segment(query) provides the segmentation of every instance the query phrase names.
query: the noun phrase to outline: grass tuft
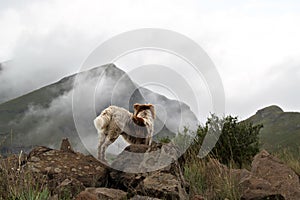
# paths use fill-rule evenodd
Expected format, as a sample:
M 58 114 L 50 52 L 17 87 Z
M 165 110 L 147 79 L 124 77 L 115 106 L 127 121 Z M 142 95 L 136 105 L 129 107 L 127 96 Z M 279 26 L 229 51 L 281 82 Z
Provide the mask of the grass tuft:
M 46 177 L 40 174 L 24 170 L 21 165 L 21 160 L 22 154 L 18 155 L 14 155 L 4 159 L 0 159 L 0 199 L 11 200 L 16 200 L 14 199 L 23 200 L 45 200 L 49 199 L 50 195 L 46 182 Z

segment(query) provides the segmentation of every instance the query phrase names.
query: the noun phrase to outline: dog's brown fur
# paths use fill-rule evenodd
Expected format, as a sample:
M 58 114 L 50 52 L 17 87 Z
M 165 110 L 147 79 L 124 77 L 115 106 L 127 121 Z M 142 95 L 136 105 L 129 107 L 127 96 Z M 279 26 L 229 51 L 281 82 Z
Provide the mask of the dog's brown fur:
M 115 141 L 121 134 L 125 140 L 131 144 L 142 144 L 151 145 L 152 140 L 154 125 L 155 112 L 153 104 L 134 104 L 134 112 L 133 114 L 122 108 L 114 106 L 111 106 L 102 111 L 102 113 L 94 120 L 94 124 L 98 132 L 99 136 L 98 155 L 98 159 L 105 160 L 105 151 L 109 145 Z

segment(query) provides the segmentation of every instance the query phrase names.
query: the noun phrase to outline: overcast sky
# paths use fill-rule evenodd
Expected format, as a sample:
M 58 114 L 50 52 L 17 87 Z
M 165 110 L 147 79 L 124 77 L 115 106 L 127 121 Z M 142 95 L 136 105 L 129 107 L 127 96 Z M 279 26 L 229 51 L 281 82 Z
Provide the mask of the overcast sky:
M 207 53 L 214 63 L 222 79 L 226 97 L 226 113 L 236 115 L 244 118 L 254 114 L 256 110 L 275 103 L 287 111 L 300 111 L 300 95 L 299 91 L 300 79 L 300 2 L 296 0 L 212 0 L 208 1 L 194 0 L 146 0 L 89 0 L 85 1 L 73 0 L 0 0 L 0 62 L 10 61 L 3 65 L 0 74 L 0 101 L 12 98 L 53 82 L 67 75 L 77 72 L 81 65 L 91 52 L 100 44 L 113 36 L 123 32 L 141 28 L 160 28 L 172 30 L 182 34 L 197 42 Z M 130 65 L 130 59 L 122 59 L 118 65 Z M 142 64 L 149 64 L 149 57 L 147 62 Z

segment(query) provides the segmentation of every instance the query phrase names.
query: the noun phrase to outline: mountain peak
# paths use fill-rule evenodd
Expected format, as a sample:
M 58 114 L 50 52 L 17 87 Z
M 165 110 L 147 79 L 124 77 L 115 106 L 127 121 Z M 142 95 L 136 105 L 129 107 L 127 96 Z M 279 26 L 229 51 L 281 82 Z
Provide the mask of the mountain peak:
M 261 115 L 263 117 L 270 115 L 277 115 L 284 112 L 283 109 L 282 110 L 279 106 L 275 105 L 271 105 L 271 106 L 266 107 L 262 109 L 258 110 L 256 114 Z

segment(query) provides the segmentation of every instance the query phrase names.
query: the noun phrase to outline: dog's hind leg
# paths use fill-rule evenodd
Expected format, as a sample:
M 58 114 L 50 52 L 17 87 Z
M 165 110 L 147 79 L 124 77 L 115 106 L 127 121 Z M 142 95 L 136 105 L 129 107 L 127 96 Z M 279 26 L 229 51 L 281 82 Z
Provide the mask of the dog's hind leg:
M 106 135 L 104 133 L 100 132 L 99 131 L 99 136 L 98 151 L 98 159 L 100 160 L 104 160 L 105 158 L 104 159 L 105 155 L 105 151 L 104 144 L 106 140 Z
M 104 162 L 106 162 L 105 154 L 106 150 L 110 144 L 111 144 L 116 140 L 119 135 L 119 134 L 115 132 L 110 131 L 107 133 L 108 132 L 104 132 L 107 134 L 101 133 L 99 133 L 99 138 L 98 155 L 98 159 Z
M 107 158 L 106 160 L 105 155 L 106 150 L 110 144 L 111 144 L 115 141 L 113 140 L 112 140 L 108 137 L 106 137 L 102 145 L 100 150 L 101 154 L 101 159 L 99 160 L 106 162 L 107 162 Z

